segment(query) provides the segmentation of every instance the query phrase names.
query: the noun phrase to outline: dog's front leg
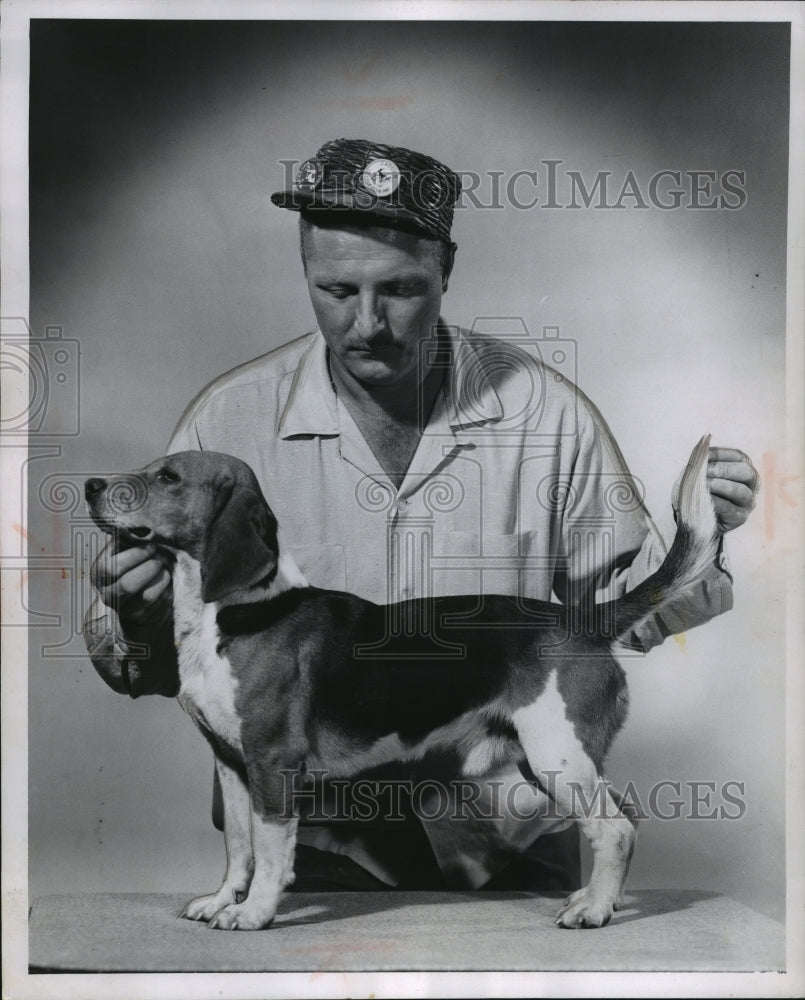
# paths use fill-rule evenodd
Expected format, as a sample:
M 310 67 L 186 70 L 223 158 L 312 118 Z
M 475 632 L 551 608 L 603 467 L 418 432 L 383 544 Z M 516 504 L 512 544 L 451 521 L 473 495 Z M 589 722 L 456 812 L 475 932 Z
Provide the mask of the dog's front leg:
M 195 898 L 186 904 L 180 916 L 191 920 L 208 921 L 224 906 L 241 901 L 247 896 L 254 872 L 254 862 L 251 840 L 249 794 L 244 781 L 233 769 L 216 758 L 216 768 L 221 786 L 224 808 L 224 831 L 227 859 L 227 866 L 223 881 L 217 892 Z
M 293 882 L 296 835 L 298 821 L 285 806 L 284 792 L 279 782 L 280 766 L 277 761 L 250 764 L 248 771 L 250 795 L 251 836 L 254 855 L 254 874 L 246 900 L 228 905 L 216 913 L 209 923 L 209 927 L 231 930 L 256 930 L 268 927 L 274 919 L 283 890 Z

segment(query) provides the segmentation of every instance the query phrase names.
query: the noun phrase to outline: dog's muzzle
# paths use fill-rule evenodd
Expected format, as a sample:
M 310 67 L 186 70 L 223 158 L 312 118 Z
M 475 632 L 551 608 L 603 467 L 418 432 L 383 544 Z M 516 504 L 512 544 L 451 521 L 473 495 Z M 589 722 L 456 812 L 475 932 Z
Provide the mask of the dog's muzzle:
M 109 480 L 99 477 L 91 477 L 85 481 L 84 494 L 88 508 L 93 519 L 103 531 L 121 530 L 139 540 L 145 540 L 153 534 L 151 528 L 143 525 L 125 523 L 132 520 L 132 515 L 143 506 L 147 493 L 143 480 L 138 476 L 122 476 Z

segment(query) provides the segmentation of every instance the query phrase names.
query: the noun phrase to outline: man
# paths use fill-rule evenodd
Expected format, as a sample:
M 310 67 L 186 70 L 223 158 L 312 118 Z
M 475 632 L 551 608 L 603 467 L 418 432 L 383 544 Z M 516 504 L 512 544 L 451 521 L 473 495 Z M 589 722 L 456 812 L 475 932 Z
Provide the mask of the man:
M 535 343 L 472 335 L 444 324 L 440 312 L 456 254 L 449 232 L 461 182 L 449 168 L 420 153 L 361 140 L 336 140 L 300 166 L 293 189 L 271 196 L 276 205 L 299 212 L 301 253 L 318 330 L 224 375 L 205 389 L 189 407 L 171 439 L 170 450 L 209 449 L 234 454 L 251 464 L 279 521 L 282 536 L 311 585 L 351 591 L 386 605 L 412 597 L 457 593 L 503 593 L 566 601 L 600 601 L 630 589 L 658 566 L 666 549 L 650 522 L 607 426 L 577 388 L 534 356 Z M 420 779 L 440 777 L 449 808 L 435 808 L 432 796 L 398 797 L 389 808 L 395 818 L 363 821 L 352 800 L 333 814 L 334 788 L 320 775 L 322 791 L 299 834 L 297 888 L 451 887 L 575 888 L 579 883 L 577 840 L 515 770 L 500 772 L 468 789 L 451 782 L 450 762 L 434 758 L 415 768 L 387 769 L 377 776 L 410 791 Z M 84 631 L 93 661 L 107 683 L 120 692 L 176 694 L 170 572 L 152 546 L 103 553 L 92 572 L 103 605 L 89 613 Z M 639 627 L 631 643 L 642 651 L 731 607 L 731 578 L 715 564 L 697 589 Z M 709 482 L 723 532 L 743 522 L 754 504 L 758 476 L 742 452 L 712 449 Z M 408 627 L 390 617 L 389 629 Z M 133 655 L 139 642 L 147 655 Z

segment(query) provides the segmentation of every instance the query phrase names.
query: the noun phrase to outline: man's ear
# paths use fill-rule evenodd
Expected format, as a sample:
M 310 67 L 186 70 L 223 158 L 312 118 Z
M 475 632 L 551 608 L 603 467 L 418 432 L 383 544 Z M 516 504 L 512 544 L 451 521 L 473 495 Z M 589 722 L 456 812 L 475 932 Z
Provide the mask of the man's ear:
M 275 570 L 278 562 L 277 521 L 262 497 L 258 493 L 241 486 L 229 486 L 208 530 L 201 561 L 202 598 L 205 603 L 216 601 L 235 590 L 246 589 L 263 579 Z

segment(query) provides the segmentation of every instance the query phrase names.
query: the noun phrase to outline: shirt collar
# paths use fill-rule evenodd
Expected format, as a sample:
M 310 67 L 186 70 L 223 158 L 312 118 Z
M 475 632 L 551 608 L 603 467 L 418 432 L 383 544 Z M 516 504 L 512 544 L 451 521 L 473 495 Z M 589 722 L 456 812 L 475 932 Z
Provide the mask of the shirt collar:
M 499 420 L 504 416 L 504 409 L 493 383 L 495 368 L 490 369 L 488 349 L 491 339 L 481 336 L 473 336 L 457 327 L 444 327 L 445 333 L 449 339 L 450 353 L 448 377 L 444 380 L 449 423 L 453 430 L 467 429 Z
M 278 436 L 282 439 L 300 435 L 338 436 L 340 432 L 336 394 L 329 373 L 326 342 L 318 329 L 312 336 L 310 344 L 302 355 L 292 380 L 289 393 L 278 426 Z
M 456 327 L 442 326 L 449 352 L 443 361 L 447 369 L 444 387 L 448 423 L 452 430 L 466 429 L 498 420 L 503 416 L 503 407 L 487 370 L 488 364 L 479 339 Z M 327 346 L 322 334 L 316 330 L 297 367 L 278 426 L 278 436 L 283 439 L 299 435 L 338 436 L 340 432 L 337 397 L 330 377 Z

